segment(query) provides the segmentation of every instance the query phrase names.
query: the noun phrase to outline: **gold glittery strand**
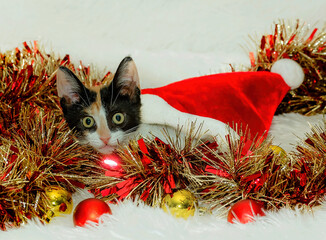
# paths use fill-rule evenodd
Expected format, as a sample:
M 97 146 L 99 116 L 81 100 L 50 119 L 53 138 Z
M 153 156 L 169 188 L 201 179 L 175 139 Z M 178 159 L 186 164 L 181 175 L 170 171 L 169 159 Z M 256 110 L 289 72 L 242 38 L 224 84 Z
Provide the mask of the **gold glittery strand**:
M 321 200 L 324 198 L 326 190 L 326 168 L 325 164 L 326 158 L 326 123 L 325 120 L 323 126 L 319 126 L 312 127 L 311 133 L 307 134 L 307 139 L 302 141 L 297 147 L 298 152 L 291 152 L 287 154 L 277 154 L 274 152 L 275 146 L 271 145 L 271 140 L 246 141 L 242 134 L 239 140 L 230 138 L 227 145 L 230 146 L 226 149 L 214 148 L 207 147 L 208 153 L 201 150 L 197 152 L 204 158 L 208 159 L 208 165 L 214 171 L 206 171 L 206 175 L 196 176 L 205 180 L 205 184 L 196 188 L 195 192 L 201 200 L 201 203 L 209 207 L 209 209 L 218 209 L 218 212 L 226 214 L 230 205 L 242 199 L 252 199 L 262 202 L 267 210 L 276 210 L 283 207 L 296 208 L 303 210 L 311 210 L 320 205 Z
M 75 191 L 76 187 L 88 187 L 105 177 L 103 169 L 99 166 L 100 156 L 89 147 L 80 145 L 75 141 L 72 133 L 63 119 L 61 111 L 59 107 L 55 84 L 55 75 L 59 64 L 64 64 L 75 71 L 78 76 L 92 84 L 98 73 L 81 65 L 77 70 L 67 56 L 63 59 L 57 57 L 53 54 L 48 54 L 38 48 L 35 43 L 34 46 L 24 43 L 24 47 L 0 54 L 0 156 L 0 229 L 18 226 L 32 218 L 43 220 L 48 208 L 49 202 L 44 192 L 47 186 L 60 186 L 72 193 Z M 111 78 L 110 74 L 103 78 L 104 83 Z
M 189 189 L 202 184 L 202 179 L 194 177 L 202 167 L 197 157 L 194 153 L 195 149 L 199 142 L 197 140 L 202 128 L 195 128 L 192 123 L 187 134 L 184 139 L 181 134 L 181 128 L 177 129 L 175 134 L 175 138 L 165 131 L 166 138 L 169 143 L 165 143 L 158 139 L 149 140 L 151 139 L 131 140 L 128 146 L 119 148 L 119 155 L 122 161 L 121 168 L 117 173 L 120 176 L 112 177 L 107 177 L 107 179 L 93 186 L 93 191 L 98 194 L 97 196 L 105 200 L 111 201 L 122 200 L 126 198 L 136 199 L 140 199 L 148 205 L 153 206 L 160 206 L 162 199 L 167 192 L 171 194 L 174 190 L 189 188 Z M 109 195 L 103 193 L 103 191 L 110 191 Z M 184 145 L 180 144 L 184 141 Z M 121 189 L 124 190 L 122 194 Z
M 272 33 L 268 35 L 264 35 L 259 41 L 252 39 L 257 49 L 255 59 L 251 59 L 252 65 L 247 71 L 269 71 L 273 63 L 278 60 L 284 58 L 291 58 L 300 64 L 304 71 L 305 75 L 305 79 L 303 83 L 299 88 L 289 91 L 277 109 L 276 114 L 295 112 L 307 115 L 312 115 L 320 113 L 326 113 L 326 36 L 325 27 L 319 29 L 310 27 L 309 25 L 298 20 L 295 22 L 285 22 L 284 20 L 276 23 Z

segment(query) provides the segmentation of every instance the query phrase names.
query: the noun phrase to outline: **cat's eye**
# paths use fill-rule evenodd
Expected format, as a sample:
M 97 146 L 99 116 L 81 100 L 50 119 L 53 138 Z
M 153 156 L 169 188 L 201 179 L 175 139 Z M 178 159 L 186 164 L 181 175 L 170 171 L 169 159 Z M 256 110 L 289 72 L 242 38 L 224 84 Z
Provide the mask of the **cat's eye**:
M 84 126 L 84 127 L 89 128 L 93 127 L 95 123 L 94 119 L 91 117 L 84 117 L 82 121 L 82 122 Z
M 123 113 L 115 113 L 112 118 L 112 120 L 114 124 L 118 125 L 122 124 L 125 120 L 125 117 Z

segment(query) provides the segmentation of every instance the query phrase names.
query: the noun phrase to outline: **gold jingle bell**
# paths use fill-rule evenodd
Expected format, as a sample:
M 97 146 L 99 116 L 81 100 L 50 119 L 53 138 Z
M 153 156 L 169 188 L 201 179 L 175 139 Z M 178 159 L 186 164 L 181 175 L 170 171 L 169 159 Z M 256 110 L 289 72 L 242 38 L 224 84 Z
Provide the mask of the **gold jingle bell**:
M 197 204 L 197 200 L 193 193 L 187 190 L 183 189 L 184 190 L 179 190 L 173 193 L 174 194 L 169 194 L 165 195 L 162 201 L 161 206 L 161 207 L 164 211 L 169 213 L 169 212 L 173 215 L 178 218 L 182 217 L 182 218 L 186 219 L 190 216 L 194 215 Z
M 45 194 L 47 198 L 48 202 L 48 209 L 46 213 L 44 218 L 46 222 L 50 222 L 52 218 L 60 215 L 61 214 L 70 214 L 72 211 L 73 207 L 72 194 L 65 189 L 59 186 L 49 186 L 45 188 Z

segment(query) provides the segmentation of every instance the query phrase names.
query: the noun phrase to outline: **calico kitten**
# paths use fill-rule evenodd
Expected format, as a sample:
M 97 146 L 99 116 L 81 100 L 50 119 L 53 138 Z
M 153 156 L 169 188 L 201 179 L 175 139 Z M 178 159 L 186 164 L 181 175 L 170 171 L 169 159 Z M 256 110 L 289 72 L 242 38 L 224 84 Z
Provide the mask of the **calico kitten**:
M 127 57 L 122 60 L 110 85 L 106 86 L 100 86 L 89 88 L 85 87 L 72 71 L 65 67 L 60 66 L 57 73 L 57 89 L 64 116 L 70 128 L 76 130 L 76 135 L 81 144 L 89 144 L 101 153 L 106 154 L 111 153 L 119 143 L 125 142 L 129 136 L 137 130 L 141 122 L 140 112 L 141 104 L 139 81 L 137 70 L 132 58 Z

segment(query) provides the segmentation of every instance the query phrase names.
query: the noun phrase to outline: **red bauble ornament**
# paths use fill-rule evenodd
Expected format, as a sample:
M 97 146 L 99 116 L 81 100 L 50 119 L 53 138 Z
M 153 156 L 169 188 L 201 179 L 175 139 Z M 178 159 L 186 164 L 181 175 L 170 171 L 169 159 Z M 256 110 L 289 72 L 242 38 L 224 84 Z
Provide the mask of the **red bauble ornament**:
M 233 205 L 229 211 L 227 219 L 229 223 L 234 223 L 234 221 L 237 221 L 244 224 L 250 222 L 254 221 L 253 217 L 258 216 L 265 216 L 265 214 L 263 211 L 263 205 L 259 202 L 253 200 L 247 199 L 243 200 L 241 200 Z
M 94 198 L 90 198 L 82 201 L 77 205 L 74 211 L 73 218 L 73 219 L 75 226 L 84 226 L 88 220 L 96 223 L 98 223 L 99 219 L 100 216 L 107 213 L 112 214 L 110 207 L 104 201 Z
M 113 153 L 112 154 L 108 154 L 103 156 L 101 165 L 106 169 L 115 171 L 116 170 L 120 170 L 121 168 L 121 159 L 117 154 Z

